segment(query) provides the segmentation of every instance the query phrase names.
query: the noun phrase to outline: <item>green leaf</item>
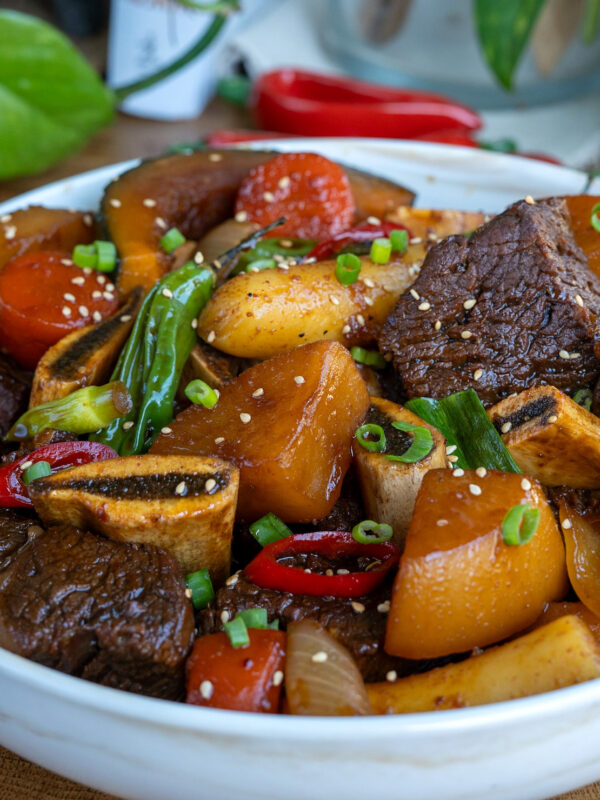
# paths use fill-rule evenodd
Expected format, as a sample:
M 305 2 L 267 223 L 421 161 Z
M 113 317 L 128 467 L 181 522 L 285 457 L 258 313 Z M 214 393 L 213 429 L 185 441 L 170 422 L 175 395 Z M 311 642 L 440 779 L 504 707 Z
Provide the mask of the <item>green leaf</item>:
M 0 11 L 0 180 L 37 172 L 49 167 L 81 146 L 91 134 L 111 121 L 115 104 L 114 95 L 102 82 L 97 74 L 66 37 L 46 23 L 32 16 L 12 11 Z
M 492 71 L 500 83 L 508 90 L 512 90 L 514 73 L 526 47 L 536 20 L 546 1 L 547 0 L 474 0 L 475 24 L 484 55 Z

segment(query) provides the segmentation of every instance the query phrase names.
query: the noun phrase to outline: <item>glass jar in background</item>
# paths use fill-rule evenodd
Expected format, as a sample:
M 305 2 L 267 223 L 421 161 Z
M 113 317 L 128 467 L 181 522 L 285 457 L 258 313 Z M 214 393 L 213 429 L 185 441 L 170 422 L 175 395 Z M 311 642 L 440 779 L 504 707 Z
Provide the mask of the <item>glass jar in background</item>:
M 393 85 L 420 88 L 442 93 L 480 109 L 508 108 L 514 106 L 546 104 L 576 97 L 600 87 L 600 40 L 597 36 L 590 44 L 583 43 L 581 32 L 585 0 L 549 0 L 538 19 L 526 51 L 516 71 L 514 92 L 505 90 L 497 82 L 484 59 L 475 30 L 473 0 L 322 0 L 313 4 L 323 42 L 328 51 L 344 69 L 359 78 Z

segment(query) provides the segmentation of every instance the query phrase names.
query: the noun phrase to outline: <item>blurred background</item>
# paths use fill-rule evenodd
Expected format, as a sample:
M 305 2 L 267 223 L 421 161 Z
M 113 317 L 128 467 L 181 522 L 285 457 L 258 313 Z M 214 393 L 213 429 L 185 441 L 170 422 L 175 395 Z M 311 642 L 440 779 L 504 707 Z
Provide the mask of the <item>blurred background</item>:
M 600 168 L 600 40 L 598 36 L 599 0 L 537 0 L 523 4 L 509 0 L 493 15 L 494 4 L 483 0 L 286 0 L 225 0 L 216 3 L 197 0 L 17 0 L 0 3 L 0 11 L 19 11 L 54 25 L 67 37 L 108 86 L 111 108 L 70 150 L 20 168 L 13 162 L 3 169 L 0 154 L 0 200 L 59 177 L 130 157 L 155 155 L 176 144 L 221 143 L 240 140 L 258 130 L 287 134 L 390 136 L 532 154 L 589 171 Z M 434 123 L 419 112 L 426 91 L 443 96 L 442 117 Z M 344 99 L 361 109 L 362 121 L 353 123 L 338 103 Z M 11 45 L 0 21 L 0 85 L 2 81 L 2 51 Z M 406 103 L 405 112 L 389 120 L 389 102 Z M 142 82 L 174 64 L 180 67 L 159 81 Z M 356 78 L 390 88 L 383 90 L 354 83 Z M 192 57 L 194 49 L 203 38 L 211 41 Z M 312 103 L 304 115 L 299 109 L 306 100 Z M 327 75 L 344 81 L 327 83 Z

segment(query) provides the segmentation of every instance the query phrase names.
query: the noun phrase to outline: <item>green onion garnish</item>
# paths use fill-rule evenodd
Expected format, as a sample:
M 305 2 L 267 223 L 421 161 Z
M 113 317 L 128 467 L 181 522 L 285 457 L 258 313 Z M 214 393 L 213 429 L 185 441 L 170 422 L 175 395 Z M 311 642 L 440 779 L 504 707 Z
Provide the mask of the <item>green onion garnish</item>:
M 185 242 L 187 240 L 177 228 L 171 228 L 159 241 L 160 245 L 166 253 L 170 253 Z
M 207 408 L 213 408 L 218 401 L 218 393 L 205 382 L 199 379 L 195 379 L 188 383 L 184 391 L 187 398 L 195 405 L 202 405 Z
M 355 540 L 362 544 L 377 544 L 388 541 L 393 537 L 393 529 L 389 524 L 383 523 L 378 523 L 372 520 L 363 520 L 352 528 L 352 535 Z
M 73 263 L 80 268 L 90 268 L 102 272 L 111 272 L 116 268 L 117 253 L 115 245 L 111 242 L 107 241 L 97 240 L 93 244 L 87 245 L 76 245 L 73 250 L 72 257 Z
M 246 609 L 238 613 L 236 616 L 242 618 L 247 628 L 263 629 L 267 628 L 268 622 L 267 612 L 265 608 L 259 607 L 253 608 Z
M 430 430 L 422 426 L 418 426 L 402 421 L 396 421 L 391 423 L 393 427 L 399 430 L 413 434 L 413 440 L 409 448 L 401 455 L 386 455 L 387 460 L 407 463 L 415 463 L 421 460 L 429 454 L 433 448 L 433 438 Z
M 335 273 L 337 279 L 341 284 L 346 285 L 352 284 L 357 280 L 361 270 L 362 263 L 359 257 L 352 253 L 345 253 L 337 256 Z
M 39 478 L 48 476 L 52 474 L 50 463 L 42 460 L 35 463 L 28 467 L 22 474 L 22 480 L 25 485 L 30 485 L 31 483 Z
M 351 355 L 356 362 L 379 369 L 383 369 L 388 365 L 382 354 L 377 351 L 369 351 L 363 348 L 354 345 L 350 350 Z
M 271 512 L 270 512 L 250 525 L 249 531 L 259 544 L 263 547 L 271 543 L 292 535 L 292 532 L 284 522 Z
M 600 211 L 600 202 L 594 205 L 592 209 L 590 219 L 590 223 L 594 229 L 598 232 L 600 232 L 600 218 L 598 215 Z
M 252 261 L 248 264 L 245 271 L 249 273 L 261 271 L 267 269 L 271 269 L 276 267 L 276 263 L 274 259 L 266 258 L 260 258 Z
M 375 452 L 380 453 L 385 451 L 386 445 L 386 437 L 383 428 L 379 425 L 371 423 L 366 423 L 359 427 L 355 432 L 355 436 L 361 447 L 370 452 Z M 366 436 L 378 437 L 377 438 L 367 439 Z
M 537 529 L 539 524 L 540 513 L 539 509 L 526 504 L 520 504 L 512 507 L 506 514 L 502 523 L 502 534 L 504 542 L 510 546 L 523 545 L 530 541 Z
M 591 409 L 593 394 L 590 389 L 581 389 L 574 393 L 573 399 L 576 403 L 584 408 L 589 411 Z
M 187 588 L 191 590 L 192 594 L 191 598 L 194 609 L 198 610 L 206 607 L 214 598 L 215 594 L 208 569 L 202 569 L 189 574 L 185 577 Z
M 390 239 L 386 238 L 377 238 L 372 242 L 370 253 L 370 257 L 373 262 L 380 264 L 387 264 L 390 258 L 392 247 Z
M 415 398 L 406 402 L 404 406 L 441 432 L 449 445 L 457 446 L 452 455 L 457 459 L 453 465 L 466 469 L 475 469 L 481 466 L 506 472 L 517 473 L 521 472 L 491 421 L 476 393 L 472 388 L 451 395 L 441 400 L 426 398 Z
M 224 623 L 224 629 L 233 648 L 240 648 L 249 645 L 250 641 L 247 627 L 242 617 L 239 613 L 233 620 Z
M 396 252 L 403 253 L 407 250 L 409 241 L 408 232 L 402 229 L 390 231 L 389 237 L 392 251 Z

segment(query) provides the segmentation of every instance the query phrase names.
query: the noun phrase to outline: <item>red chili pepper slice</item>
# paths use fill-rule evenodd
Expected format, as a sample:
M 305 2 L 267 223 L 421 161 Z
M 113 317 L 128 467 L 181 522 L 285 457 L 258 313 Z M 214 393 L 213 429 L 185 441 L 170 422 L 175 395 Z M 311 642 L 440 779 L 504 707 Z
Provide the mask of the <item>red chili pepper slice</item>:
M 403 224 L 387 221 L 383 221 L 377 224 L 366 223 L 346 230 L 317 245 L 307 254 L 306 258 L 315 258 L 320 261 L 333 257 L 345 248 L 355 243 L 371 242 L 377 238 L 386 237 L 394 230 L 406 229 L 410 238 L 411 232 Z
M 382 583 L 389 570 L 398 563 L 400 555 L 399 547 L 390 542 L 371 544 L 357 543 L 350 532 L 339 532 L 323 531 L 291 536 L 269 544 L 246 566 L 244 573 L 249 580 L 261 587 L 296 594 L 343 597 L 360 597 L 369 593 Z M 304 569 L 283 564 L 278 559 L 293 554 L 318 554 L 334 559 L 352 556 L 364 556 L 378 559 L 380 563 L 368 571 L 329 575 L 316 573 L 307 573 Z
M 29 497 L 27 486 L 22 482 L 23 465 L 28 465 L 41 461 L 48 462 L 53 472 L 70 467 L 86 464 L 95 461 L 118 457 L 118 455 L 112 448 L 100 443 L 88 441 L 64 442 L 47 445 L 29 453 L 12 463 L 0 468 L 0 506 L 7 507 L 32 507 L 32 502 Z

